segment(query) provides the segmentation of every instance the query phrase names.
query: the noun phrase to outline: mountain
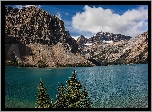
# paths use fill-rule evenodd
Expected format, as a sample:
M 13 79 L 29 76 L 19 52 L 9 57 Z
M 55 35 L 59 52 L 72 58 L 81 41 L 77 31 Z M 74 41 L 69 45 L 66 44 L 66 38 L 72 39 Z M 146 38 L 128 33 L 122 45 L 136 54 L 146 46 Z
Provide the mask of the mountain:
M 89 40 L 93 42 L 97 41 L 101 42 L 100 41 L 106 40 L 104 41 L 110 41 L 111 40 L 115 42 L 123 40 L 128 40 L 132 38 L 132 37 L 119 34 L 115 34 L 107 32 L 101 32 L 103 31 L 99 32 L 94 36 L 89 39 Z
M 91 59 L 95 60 L 101 64 L 102 65 L 120 64 L 140 63 L 148 63 L 148 31 L 147 31 L 135 37 L 129 39 L 129 38 L 123 40 L 117 41 L 115 41 L 112 43 L 107 44 L 103 43 L 93 43 L 92 45 L 86 46 L 79 48 L 80 50 L 81 48 L 81 55 L 85 57 L 87 59 Z
M 121 55 L 121 58 L 117 60 L 121 62 L 118 63 L 148 63 L 148 32 L 149 31 L 145 32 L 133 38 L 131 38 L 125 46 L 123 50 L 123 55 Z
M 83 45 L 88 42 L 88 39 L 86 38 L 82 35 L 79 37 L 78 37 L 76 41 L 79 46 Z
M 92 64 L 78 53 L 78 45 L 75 40 L 71 37 L 69 32 L 65 30 L 64 23 L 64 22 L 54 15 L 51 15 L 43 10 L 33 6 L 28 7 L 24 7 L 21 9 L 13 8 L 9 6 L 5 8 L 5 61 L 8 62 L 13 61 L 11 60 L 16 60 L 20 63 L 33 65 L 38 66 L 38 63 L 41 59 L 41 61 L 49 66 L 66 66 L 66 64 L 77 65 L 81 65 L 85 63 L 90 64 L 88 65 Z
M 148 63 L 148 31 L 138 35 L 139 36 L 133 37 L 127 36 L 119 34 L 115 34 L 107 32 L 98 32 L 94 37 L 86 38 L 82 35 L 76 40 L 70 36 L 69 32 L 65 30 L 64 22 L 54 15 L 51 15 L 43 10 L 33 6 L 28 7 L 24 7 L 21 9 L 13 8 L 9 6 L 5 8 L 5 61 L 6 65 L 11 65 L 32 66 L 47 66 L 51 67 L 66 66 L 91 66 L 98 65 L 96 66 L 104 65 L 119 64 L 142 63 Z
M 81 36 L 77 38 L 77 43 L 80 47 L 81 46 L 87 43 L 102 43 L 104 41 L 110 41 L 117 42 L 122 40 L 126 40 L 126 41 L 131 39 L 132 37 L 119 34 L 115 34 L 107 32 L 101 32 L 103 31 L 99 32 L 96 34 L 96 35 L 89 38 L 85 38 L 82 34 Z

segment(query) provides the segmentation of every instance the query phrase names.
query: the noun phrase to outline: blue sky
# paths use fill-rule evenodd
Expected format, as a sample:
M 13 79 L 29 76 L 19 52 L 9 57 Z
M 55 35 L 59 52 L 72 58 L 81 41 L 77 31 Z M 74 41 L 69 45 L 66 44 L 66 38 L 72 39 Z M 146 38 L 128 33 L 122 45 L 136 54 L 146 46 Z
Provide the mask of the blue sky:
M 102 31 L 104 32 L 117 33 L 134 37 L 141 33 L 148 30 L 148 6 L 144 5 L 34 5 L 37 7 L 44 10 L 52 15 L 56 15 L 57 16 L 64 21 L 65 29 L 70 32 L 70 33 L 73 38 L 77 38 L 81 35 L 83 35 L 88 38 L 93 36 L 94 35 L 98 32 Z M 13 7 L 17 8 L 21 8 L 24 6 L 22 5 L 13 5 Z M 27 7 L 30 5 L 23 5 Z

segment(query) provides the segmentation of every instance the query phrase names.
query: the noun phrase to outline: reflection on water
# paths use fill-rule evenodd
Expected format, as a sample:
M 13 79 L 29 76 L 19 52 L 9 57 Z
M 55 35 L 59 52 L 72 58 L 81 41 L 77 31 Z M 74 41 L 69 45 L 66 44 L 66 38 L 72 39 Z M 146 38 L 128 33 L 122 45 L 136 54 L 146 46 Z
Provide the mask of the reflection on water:
M 77 67 L 75 68 L 77 73 L 77 78 L 87 90 L 90 96 L 92 96 L 93 106 L 93 107 L 100 108 L 118 108 L 131 107 L 129 108 L 136 107 L 147 107 L 148 103 L 148 65 L 146 64 L 140 64 L 138 65 L 133 65 L 135 66 L 129 65 L 122 65 L 108 66 L 86 67 Z M 57 86 L 58 82 L 65 84 L 65 82 L 72 74 L 74 68 L 46 68 L 42 69 L 34 68 L 30 68 L 6 67 L 5 74 L 5 84 L 6 88 L 5 92 L 6 92 L 7 99 L 11 98 L 11 100 L 6 100 L 5 104 L 8 108 L 9 107 L 11 102 L 15 102 L 14 99 L 20 101 L 24 101 L 21 103 L 27 103 L 29 100 L 29 104 L 34 107 L 35 105 L 36 97 L 34 96 L 37 91 L 37 87 L 39 84 L 39 79 L 42 78 L 44 82 L 44 86 L 47 88 L 47 92 L 50 96 L 52 98 L 56 101 Z M 21 107 L 24 105 L 20 105 L 17 107 Z

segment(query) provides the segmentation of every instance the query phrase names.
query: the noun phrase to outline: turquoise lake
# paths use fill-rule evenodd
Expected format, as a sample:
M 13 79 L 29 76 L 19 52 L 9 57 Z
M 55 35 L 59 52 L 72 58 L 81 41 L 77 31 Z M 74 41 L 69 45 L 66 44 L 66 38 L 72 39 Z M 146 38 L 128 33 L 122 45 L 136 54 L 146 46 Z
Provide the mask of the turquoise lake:
M 92 107 L 95 108 L 135 108 L 148 107 L 148 64 L 135 64 L 131 65 L 121 65 L 105 66 L 85 67 L 65 68 L 44 68 L 20 67 L 16 67 L 6 66 L 5 69 L 5 108 L 33 108 L 37 105 L 35 103 L 36 99 L 35 94 L 37 93 L 40 79 L 41 77 L 44 83 L 44 87 L 47 88 L 47 92 L 54 101 L 56 100 L 56 96 L 58 83 L 62 83 L 65 84 L 65 81 L 69 79 L 72 73 L 75 68 L 77 75 L 77 80 L 79 80 L 86 89 L 90 96 L 93 103 Z

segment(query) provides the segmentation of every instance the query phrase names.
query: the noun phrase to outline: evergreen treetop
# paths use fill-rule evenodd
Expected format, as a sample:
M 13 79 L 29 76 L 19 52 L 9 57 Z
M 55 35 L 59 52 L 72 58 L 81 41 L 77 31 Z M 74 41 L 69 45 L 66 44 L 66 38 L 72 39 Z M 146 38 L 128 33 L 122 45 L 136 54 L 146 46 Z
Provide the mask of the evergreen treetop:
M 43 82 L 41 78 L 40 79 L 40 85 L 36 88 L 38 88 L 38 92 L 34 95 L 37 97 L 36 104 L 38 105 L 34 108 L 49 108 L 53 106 L 52 101 L 52 99 L 50 99 L 48 94 L 46 92 L 47 89 L 43 86 Z
M 86 88 L 82 88 L 81 82 L 77 81 L 76 76 L 76 72 L 75 69 L 72 75 L 69 79 L 69 80 L 66 81 L 66 86 L 62 85 L 64 84 L 58 85 L 57 94 L 57 101 L 53 103 L 53 102 L 49 97 L 49 96 L 46 92 L 46 88 L 43 87 L 43 82 L 40 78 L 40 85 L 38 87 L 38 93 L 36 95 L 37 99 L 36 103 L 39 105 L 35 108 L 91 108 L 91 104 L 92 104 L 91 100 L 87 93 Z

